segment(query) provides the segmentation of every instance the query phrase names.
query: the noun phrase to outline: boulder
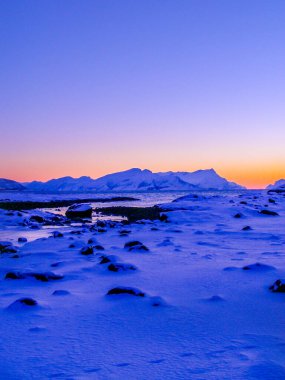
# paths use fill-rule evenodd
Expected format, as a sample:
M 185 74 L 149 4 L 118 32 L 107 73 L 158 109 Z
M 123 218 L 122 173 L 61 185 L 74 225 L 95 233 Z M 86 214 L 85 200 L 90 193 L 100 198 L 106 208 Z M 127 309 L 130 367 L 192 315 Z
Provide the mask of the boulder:
M 18 240 L 19 243 L 23 243 L 27 242 L 27 238 L 23 237 L 19 237 Z
M 5 278 L 6 279 L 16 280 L 23 279 L 33 278 L 39 281 L 46 282 L 53 280 L 59 280 L 63 279 L 63 275 L 56 274 L 52 272 L 22 272 L 12 271 L 6 273 Z
M 248 271 L 248 270 L 257 271 L 267 271 L 274 270 L 275 268 L 275 267 L 268 265 L 257 262 L 258 263 L 250 264 L 248 265 L 243 267 L 242 269 Z
M 0 254 L 5 253 L 17 253 L 17 248 L 13 246 L 14 245 L 10 242 L 6 241 L 0 241 Z
M 149 249 L 143 244 L 139 241 L 129 241 L 131 242 L 127 242 L 124 246 L 125 249 L 128 249 L 128 251 L 149 251 Z
M 112 263 L 108 265 L 108 270 L 114 272 L 121 272 L 132 271 L 136 270 L 136 268 L 135 266 L 131 264 L 121 263 Z
M 263 215 L 274 216 L 278 216 L 279 214 L 277 212 L 266 209 L 264 209 L 258 212 Z
M 283 280 L 279 279 L 275 281 L 273 285 L 268 288 L 273 292 L 280 293 L 285 293 L 285 280 Z
M 94 253 L 93 248 L 92 246 L 86 246 L 82 248 L 80 252 L 82 255 L 90 255 Z
M 121 287 L 117 287 L 113 288 L 107 292 L 107 295 L 130 295 L 140 297 L 145 297 L 145 293 L 144 293 L 140 290 L 135 288 L 127 287 L 119 286 Z
M 9 307 L 11 309 L 21 309 L 24 305 L 24 307 L 26 306 L 30 307 L 37 306 L 38 304 L 38 302 L 32 298 L 26 297 L 22 297 L 24 298 L 21 298 L 12 303 Z
M 68 208 L 66 212 L 66 216 L 69 218 L 91 218 L 92 216 L 92 208 L 90 204 L 74 204 Z

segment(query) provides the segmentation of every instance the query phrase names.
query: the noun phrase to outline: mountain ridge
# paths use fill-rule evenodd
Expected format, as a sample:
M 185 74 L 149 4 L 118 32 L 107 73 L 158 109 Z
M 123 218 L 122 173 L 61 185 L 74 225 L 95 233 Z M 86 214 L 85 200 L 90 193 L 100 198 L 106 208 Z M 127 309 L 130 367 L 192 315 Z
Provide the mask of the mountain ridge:
M 172 191 L 211 190 L 232 190 L 245 189 L 245 187 L 229 181 L 222 177 L 213 169 L 203 169 L 192 172 L 159 172 L 155 173 L 147 169 L 131 168 L 132 169 L 105 175 L 96 179 L 86 176 L 75 178 L 68 176 L 50 180 L 45 182 L 35 181 L 25 184 L 26 189 L 31 191 L 46 192 L 50 191 L 53 192 L 107 192 L 133 191 Z

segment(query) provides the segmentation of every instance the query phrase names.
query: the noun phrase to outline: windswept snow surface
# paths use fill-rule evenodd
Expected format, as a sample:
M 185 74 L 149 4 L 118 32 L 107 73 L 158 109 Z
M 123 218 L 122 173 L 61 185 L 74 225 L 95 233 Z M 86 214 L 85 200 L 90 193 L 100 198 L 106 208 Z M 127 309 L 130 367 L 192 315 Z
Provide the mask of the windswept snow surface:
M 285 378 L 285 315 L 284 310 L 285 294 L 272 292 L 268 289 L 277 280 L 285 277 L 285 198 L 281 193 L 267 196 L 266 192 L 249 192 L 238 195 L 207 195 L 192 194 L 162 206 L 169 222 L 141 222 L 128 225 L 112 222 L 105 225 L 87 224 L 74 227 L 55 227 L 50 232 L 50 236 L 25 243 L 16 243 L 17 253 L 1 253 L 0 286 L 0 374 L 3 379 L 188 379 L 240 380 L 245 379 L 280 380 Z M 19 236 L 26 237 L 22 226 L 18 226 L 27 216 L 0 210 L 1 226 L 19 228 Z M 260 214 L 263 209 L 278 212 L 276 216 Z M 149 250 L 129 249 L 138 246 L 142 243 Z

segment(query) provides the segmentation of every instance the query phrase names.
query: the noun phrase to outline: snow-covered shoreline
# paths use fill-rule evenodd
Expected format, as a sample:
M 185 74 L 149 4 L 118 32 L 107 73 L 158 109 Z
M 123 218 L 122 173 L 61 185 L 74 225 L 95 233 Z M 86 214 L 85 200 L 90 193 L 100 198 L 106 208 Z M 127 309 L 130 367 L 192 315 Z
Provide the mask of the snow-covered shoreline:
M 285 375 L 284 294 L 273 293 L 268 289 L 277 279 L 285 277 L 284 249 L 285 245 L 285 197 L 281 194 L 268 194 L 256 191 L 239 194 L 193 195 L 162 205 L 169 222 L 143 221 L 126 225 L 116 222 L 104 222 L 72 226 L 49 226 L 48 236 L 32 241 L 15 243 L 17 253 L 1 253 L 0 286 L 1 374 L 4 379 L 46 379 L 55 377 L 65 379 L 250 379 L 283 379 Z M 25 229 L 31 232 L 30 225 L 17 227 L 24 217 L 0 209 L 1 227 L 7 231 L 19 231 L 19 236 L 25 237 Z M 118 288 L 142 295 L 106 295 L 113 289 Z M 27 305 L 18 300 L 33 299 L 37 305 Z M 26 216 L 33 214 L 31 209 Z

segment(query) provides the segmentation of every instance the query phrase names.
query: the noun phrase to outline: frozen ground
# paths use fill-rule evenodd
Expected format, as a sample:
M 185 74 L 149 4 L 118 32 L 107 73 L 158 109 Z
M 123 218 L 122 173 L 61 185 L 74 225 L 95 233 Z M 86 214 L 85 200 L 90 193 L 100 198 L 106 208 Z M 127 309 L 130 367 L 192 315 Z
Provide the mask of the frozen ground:
M 164 206 L 169 222 L 149 222 L 126 225 L 117 222 L 104 225 L 56 226 L 35 229 L 35 223 L 18 226 L 32 215 L 33 211 L 21 215 L 0 211 L 2 231 L 14 231 L 12 240 L 18 252 L 1 253 L 0 284 L 0 373 L 3 379 L 185 379 L 205 380 L 252 379 L 278 380 L 285 379 L 285 294 L 271 292 L 269 288 L 277 279 L 285 277 L 285 198 L 282 194 L 269 196 L 263 192 L 248 192 L 241 195 L 187 197 Z M 113 288 L 124 287 L 145 296 L 123 295 L 105 295 Z M 16 301 L 24 297 L 34 299 L 38 305 L 27 305 Z M 149 251 L 138 245 L 124 248 L 125 243 L 139 240 Z M 30 241 L 15 244 L 17 231 L 19 237 L 28 237 Z M 275 211 L 278 215 L 260 214 L 262 210 Z M 31 240 L 34 233 L 39 239 Z M 55 230 L 64 234 L 52 234 Z

